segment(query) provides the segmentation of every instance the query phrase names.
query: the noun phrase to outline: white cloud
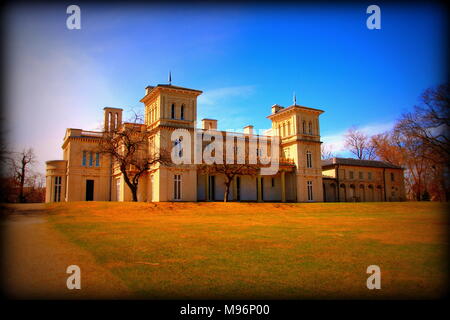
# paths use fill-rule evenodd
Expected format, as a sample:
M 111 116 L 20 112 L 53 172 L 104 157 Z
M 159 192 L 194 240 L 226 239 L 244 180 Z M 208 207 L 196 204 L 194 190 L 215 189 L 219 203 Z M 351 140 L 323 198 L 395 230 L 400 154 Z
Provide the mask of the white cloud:
M 351 156 L 345 149 L 344 145 L 345 135 L 347 130 L 339 132 L 322 136 L 321 139 L 326 145 L 330 146 L 333 152 L 339 155 L 346 156 Z M 379 123 L 370 123 L 363 126 L 356 128 L 369 136 L 370 136 L 388 131 L 388 130 L 392 129 L 395 123 L 392 120 L 391 122 Z

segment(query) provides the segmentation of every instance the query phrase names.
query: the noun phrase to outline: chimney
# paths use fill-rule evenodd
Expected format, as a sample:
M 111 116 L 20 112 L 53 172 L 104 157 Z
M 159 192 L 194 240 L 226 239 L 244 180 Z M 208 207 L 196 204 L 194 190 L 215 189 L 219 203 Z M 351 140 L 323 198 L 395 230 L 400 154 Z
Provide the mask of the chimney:
M 245 126 L 244 129 L 244 134 L 247 134 L 252 135 L 253 133 L 253 128 L 255 128 L 251 125 L 247 125 L 249 126 Z
M 201 120 L 202 124 L 202 129 L 207 130 L 217 130 L 217 120 L 213 119 L 203 119 Z
M 278 112 L 280 110 L 285 108 L 277 104 L 275 104 L 271 107 L 272 113 L 273 114 L 274 114 Z

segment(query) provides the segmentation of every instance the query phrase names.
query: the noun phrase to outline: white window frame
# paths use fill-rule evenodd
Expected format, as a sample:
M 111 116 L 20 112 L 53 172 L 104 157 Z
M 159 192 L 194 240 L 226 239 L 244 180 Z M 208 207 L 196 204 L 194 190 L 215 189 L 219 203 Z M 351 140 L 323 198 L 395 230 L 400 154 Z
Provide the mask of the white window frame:
M 308 201 L 312 201 L 314 200 L 313 197 L 313 188 L 312 181 L 307 181 L 307 187 Z
M 174 184 L 173 193 L 173 197 L 174 201 L 181 201 L 182 199 L 182 175 L 180 174 L 174 174 L 173 182 Z
M 54 179 L 54 202 L 61 202 L 61 198 L 62 182 L 62 177 L 60 176 L 55 176 Z

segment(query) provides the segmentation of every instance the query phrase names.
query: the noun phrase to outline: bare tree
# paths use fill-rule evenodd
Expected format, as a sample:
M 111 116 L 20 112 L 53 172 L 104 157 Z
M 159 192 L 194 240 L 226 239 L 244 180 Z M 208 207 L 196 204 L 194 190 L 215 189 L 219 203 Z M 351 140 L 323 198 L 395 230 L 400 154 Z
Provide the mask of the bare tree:
M 207 164 L 203 164 L 198 167 L 199 171 L 205 174 L 211 174 L 209 175 L 218 174 L 223 174 L 225 178 L 224 185 L 225 183 L 224 202 L 227 202 L 229 198 L 229 193 L 231 184 L 235 176 L 240 175 L 256 175 L 258 171 L 259 167 L 253 164 L 218 164 L 214 163 L 209 165 Z
M 441 85 L 436 88 L 432 88 L 425 90 L 420 99 L 420 104 L 414 107 L 414 111 L 403 114 L 397 124 L 397 128 L 409 136 L 414 137 L 421 140 L 426 148 L 430 149 L 430 155 L 436 154 L 440 157 L 433 157 L 429 159 L 437 164 L 448 164 L 450 161 L 450 110 L 449 103 L 450 97 L 448 85 Z
M 336 155 L 333 151 L 333 149 L 332 145 L 324 143 L 322 143 L 321 148 L 321 159 L 325 160 L 330 159 L 336 157 Z
M 384 132 L 371 137 L 371 143 L 374 147 L 376 156 L 381 160 L 397 166 L 402 166 L 405 161 L 404 156 L 405 158 L 404 150 L 401 149 L 400 146 L 399 136 L 394 134 L 393 132 Z
M 426 154 L 426 150 L 421 140 L 416 137 L 409 135 L 400 128 L 397 124 L 392 131 L 376 135 L 371 138 L 376 154 L 380 160 L 405 168 L 404 176 L 406 189 L 411 198 L 420 201 L 425 193 L 431 190 L 437 190 L 432 183 L 434 174 L 438 168 L 433 168 L 433 165 L 428 158 Z
M 22 203 L 26 201 L 24 194 L 24 189 L 25 183 L 28 178 L 29 173 L 30 169 L 30 166 L 36 162 L 36 157 L 32 148 L 28 148 L 23 150 L 22 152 L 14 153 L 12 157 L 10 158 L 15 178 L 17 181 L 19 186 L 19 190 L 18 201 Z
M 345 135 L 345 147 L 359 159 L 364 160 L 371 160 L 375 159 L 375 151 L 370 139 L 366 134 L 354 127 L 351 127 Z
M 170 153 L 162 148 L 157 148 L 151 143 L 153 134 L 148 131 L 145 126 L 139 123 L 139 115 L 135 114 L 133 121 L 125 123 L 117 130 L 104 133 L 103 138 L 99 144 L 99 153 L 110 155 L 113 162 L 113 166 L 117 166 L 120 171 L 123 175 L 125 182 L 130 189 L 133 201 L 137 201 L 137 192 L 140 178 L 147 173 L 152 172 L 157 164 L 171 164 Z

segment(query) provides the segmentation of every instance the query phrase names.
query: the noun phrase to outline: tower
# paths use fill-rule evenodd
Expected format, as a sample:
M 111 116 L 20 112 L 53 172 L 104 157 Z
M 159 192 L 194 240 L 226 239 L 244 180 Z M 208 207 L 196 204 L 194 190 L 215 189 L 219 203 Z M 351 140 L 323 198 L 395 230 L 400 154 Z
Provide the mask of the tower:
M 144 103 L 145 107 L 145 123 L 148 127 L 153 128 L 157 126 L 164 126 L 186 128 L 194 128 L 197 116 L 197 98 L 202 92 L 202 91 L 165 84 L 159 84 L 155 87 L 151 86 L 146 87 L 146 95 L 139 101 Z
M 147 129 L 152 133 L 149 139 L 149 150 L 171 151 L 173 146 L 172 137 L 173 131 L 180 128 L 188 130 L 192 141 L 194 141 L 194 132 L 196 127 L 197 109 L 197 98 L 202 92 L 202 91 L 176 86 L 169 84 L 159 84 L 156 86 L 148 86 L 145 91 L 145 95 L 140 101 L 145 105 L 145 122 Z M 150 174 L 147 193 L 148 197 L 151 201 L 197 201 L 197 171 L 195 165 L 191 164 L 179 165 L 175 168 L 168 166 L 160 165 Z M 193 144 L 191 143 L 191 153 L 193 156 Z
M 121 127 L 122 121 L 122 115 L 123 109 L 117 108 L 104 107 L 104 131 L 107 132 L 116 131 Z
M 324 111 L 317 109 L 302 106 L 295 104 L 285 108 L 275 104 L 272 108 L 272 114 L 267 117 L 272 121 L 272 134 L 280 137 L 280 141 L 281 157 L 293 160 L 296 166 L 296 187 L 297 201 L 323 201 L 321 159 L 321 149 L 319 117 Z

